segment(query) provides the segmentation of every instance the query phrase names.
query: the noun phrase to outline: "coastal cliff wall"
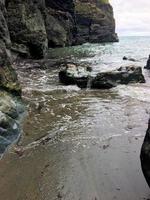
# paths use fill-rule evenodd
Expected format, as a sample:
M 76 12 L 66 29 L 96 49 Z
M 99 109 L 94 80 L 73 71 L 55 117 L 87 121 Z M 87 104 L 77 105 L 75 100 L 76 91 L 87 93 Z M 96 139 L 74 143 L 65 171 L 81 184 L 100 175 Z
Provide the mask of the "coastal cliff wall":
M 20 101 L 21 89 L 17 79 L 17 75 L 12 67 L 11 45 L 10 35 L 9 32 L 6 19 L 7 19 L 7 13 L 4 0 L 0 0 L 0 158 L 9 145 L 11 145 L 18 137 L 20 133 L 20 127 L 17 120 L 18 120 L 20 115 L 23 111 L 23 108 Z
M 81 44 L 87 42 L 114 42 L 118 40 L 117 36 L 115 32 L 115 21 L 113 15 L 113 11 L 112 7 L 107 0 L 5 0 L 5 8 L 7 15 L 6 20 L 9 32 L 11 43 L 12 43 L 11 50 L 22 55 L 27 57 L 30 56 L 34 58 L 43 58 L 45 54 L 48 47 L 61 47 L 74 45 Z

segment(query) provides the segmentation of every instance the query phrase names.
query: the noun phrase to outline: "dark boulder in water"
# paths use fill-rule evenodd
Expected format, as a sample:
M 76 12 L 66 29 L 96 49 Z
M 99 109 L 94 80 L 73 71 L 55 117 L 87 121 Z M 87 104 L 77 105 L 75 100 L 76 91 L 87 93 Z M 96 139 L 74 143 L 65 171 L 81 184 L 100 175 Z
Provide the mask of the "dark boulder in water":
M 143 173 L 147 182 L 150 188 L 150 118 L 149 120 L 148 127 L 144 141 L 142 146 L 140 158 L 141 158 L 141 164 Z
M 87 68 L 81 68 L 83 67 L 78 68 L 77 66 L 73 65 L 68 65 L 66 68 L 66 69 L 60 71 L 59 76 L 60 81 L 65 85 L 76 84 L 81 88 L 86 88 L 89 84 L 90 81 L 90 87 L 93 89 L 109 89 L 113 87 L 115 87 L 119 84 L 141 83 L 145 83 L 145 79 L 142 73 L 142 69 L 141 67 L 131 66 L 121 67 L 117 70 L 112 71 L 108 72 L 103 72 L 99 73 L 95 76 L 92 77 L 91 73 L 88 70 L 87 72 Z
M 118 84 L 122 84 L 139 83 L 145 83 L 145 79 L 142 73 L 142 71 L 141 67 L 131 66 L 127 66 L 125 67 L 121 67 L 117 70 L 113 71 L 100 73 L 93 79 L 91 88 L 102 89 L 108 89 L 117 86 Z
M 123 59 L 124 60 L 128 61 L 137 62 L 138 60 L 134 58 L 130 57 L 128 57 L 124 56 Z
M 60 71 L 59 74 L 59 78 L 60 82 L 66 85 L 76 85 L 76 84 L 83 88 L 86 88 L 87 86 L 88 78 L 90 74 L 90 73 L 87 68 L 78 66 L 74 64 L 66 64 L 66 68 Z

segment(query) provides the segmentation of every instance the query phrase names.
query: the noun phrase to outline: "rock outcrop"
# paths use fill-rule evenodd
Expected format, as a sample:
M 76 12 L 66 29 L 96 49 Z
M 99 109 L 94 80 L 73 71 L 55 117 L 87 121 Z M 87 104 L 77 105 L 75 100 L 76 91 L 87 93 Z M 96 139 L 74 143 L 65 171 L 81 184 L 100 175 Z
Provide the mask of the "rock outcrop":
M 21 89 L 17 79 L 17 76 L 11 64 L 11 54 L 10 50 L 11 46 L 11 42 L 8 29 L 6 20 L 7 14 L 5 7 L 4 1 L 0 0 L 0 156 L 11 143 L 15 141 L 18 137 L 20 132 L 18 123 L 17 122 L 19 115 L 23 110 L 21 104 L 19 103 L 20 99 Z M 14 96 L 19 96 L 17 97 Z
M 111 5 L 110 5 L 108 0 L 76 0 L 75 3 L 76 18 L 77 28 L 77 43 L 81 44 L 85 42 L 92 42 L 96 43 L 103 42 L 114 42 L 118 41 L 118 38 L 115 32 L 115 21 L 113 15 L 113 10 Z
M 135 83 L 145 83 L 145 79 L 142 73 L 142 69 L 141 67 L 131 66 L 127 66 L 125 67 L 121 67 L 118 69 L 114 71 L 108 72 L 99 73 L 95 78 L 92 83 L 92 88 L 101 89 L 108 89 L 116 86 L 120 84 L 124 84 L 125 85 Z
M 36 58 L 40 58 L 44 57 L 45 54 L 47 49 L 47 36 L 45 27 L 45 23 L 42 15 L 40 9 L 38 9 L 38 5 L 31 0 L 32 1 L 26 0 L 22 1 L 18 0 L 13 0 L 8 2 L 7 7 L 7 11 L 8 15 L 7 20 L 12 43 L 14 43 L 23 44 L 29 48 L 29 51 L 32 57 Z
M 145 83 L 145 79 L 142 73 L 142 69 L 141 67 L 131 66 L 121 67 L 117 70 L 108 72 L 102 72 L 97 74 L 96 76 L 92 77 L 91 73 L 87 70 L 87 68 L 69 64 L 67 64 L 65 69 L 61 70 L 59 74 L 59 76 L 60 82 L 66 85 L 73 85 L 75 84 L 81 88 L 85 88 L 89 87 L 93 89 L 109 89 L 115 87 L 119 84 L 123 84 L 140 83 Z
M 144 68 L 149 70 L 150 68 L 150 54 L 149 57 L 147 61 L 146 66 Z
M 24 111 L 24 108 L 20 99 L 9 93 L 5 91 L 0 90 L 0 156 L 3 154 L 7 147 L 17 140 L 19 137 L 21 130 L 20 131 L 20 126 L 19 119 L 21 115 Z
M 21 89 L 17 80 L 17 76 L 11 65 L 11 54 L 10 50 L 11 46 L 11 42 L 7 24 L 6 20 L 7 12 L 6 13 L 5 5 L 3 0 L 0 0 L 0 88 L 8 91 L 12 93 L 14 93 L 19 94 L 21 91 Z
M 80 44 L 87 42 L 110 42 L 119 41 L 115 32 L 115 21 L 113 15 L 113 10 L 111 6 L 107 0 L 40 0 L 6 0 L 6 3 L 4 9 L 7 10 L 7 14 L 6 19 L 12 44 L 11 50 L 17 54 L 25 57 L 42 58 L 45 56 L 48 47 L 61 47 Z
M 148 128 L 146 134 L 142 147 L 141 152 L 141 164 L 143 172 L 144 175 L 147 182 L 150 188 L 150 119 L 148 123 Z

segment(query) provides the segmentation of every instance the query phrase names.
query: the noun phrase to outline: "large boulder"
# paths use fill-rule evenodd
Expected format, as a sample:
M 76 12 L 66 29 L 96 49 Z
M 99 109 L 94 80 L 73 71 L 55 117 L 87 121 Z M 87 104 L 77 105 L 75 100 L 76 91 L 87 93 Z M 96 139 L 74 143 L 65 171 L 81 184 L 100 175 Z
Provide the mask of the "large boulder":
M 87 87 L 87 83 L 90 75 L 89 69 L 88 71 L 86 67 L 77 66 L 76 64 L 68 63 L 67 65 L 66 63 L 66 68 L 60 71 L 59 74 L 59 78 L 60 82 L 66 85 L 73 85 L 78 84 L 79 81 L 80 83 L 80 87 L 85 88 Z
M 148 127 L 144 141 L 142 146 L 140 158 L 141 158 L 141 164 L 143 173 L 147 182 L 150 188 L 150 118 L 149 120 Z
M 119 84 L 139 83 L 145 83 L 145 79 L 142 73 L 142 71 L 141 67 L 131 66 L 121 67 L 117 70 L 112 71 L 108 72 L 103 72 L 99 73 L 95 76 L 92 76 L 88 69 L 84 67 L 79 67 L 75 65 L 68 64 L 66 67 L 66 69 L 61 70 L 59 74 L 59 76 L 60 82 L 61 82 L 66 85 L 73 84 L 75 84 L 82 88 L 90 87 L 94 89 L 108 89 L 116 86 Z
M 93 79 L 91 88 L 101 89 L 110 88 L 117 86 L 119 84 L 124 84 L 139 83 L 145 83 L 145 79 L 142 73 L 142 69 L 141 67 L 131 66 L 127 66 L 125 67 L 121 67 L 117 70 L 109 72 L 105 72 L 97 74 L 97 76 Z

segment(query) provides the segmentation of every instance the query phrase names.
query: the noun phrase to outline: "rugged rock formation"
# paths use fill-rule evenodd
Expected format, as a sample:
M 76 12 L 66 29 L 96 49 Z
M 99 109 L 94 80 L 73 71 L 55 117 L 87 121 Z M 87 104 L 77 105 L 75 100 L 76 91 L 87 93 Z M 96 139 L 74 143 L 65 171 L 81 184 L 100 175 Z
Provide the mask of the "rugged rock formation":
M 34 58 L 43 58 L 45 54 L 48 47 L 60 47 L 72 45 L 81 44 L 87 42 L 113 42 L 118 40 L 117 36 L 115 33 L 115 21 L 113 15 L 113 10 L 111 6 L 107 0 L 40 0 L 6 0 L 6 4 L 4 8 L 8 9 L 7 10 L 7 23 L 9 31 L 12 44 L 11 50 L 16 53 L 22 56 L 26 57 L 31 56 Z
M 13 0 L 8 2 L 7 6 L 8 18 L 7 17 L 8 25 L 12 42 L 14 43 L 23 44 L 29 48 L 30 53 L 32 57 L 40 58 L 44 57 L 45 54 L 47 49 L 47 37 L 44 20 L 40 10 L 38 9 L 38 5 L 37 5 L 31 0 L 32 1 L 26 0 L 22 1 L 18 0 Z
M 60 81 L 64 84 L 67 85 L 71 85 L 75 84 L 79 86 L 81 88 L 85 88 L 89 87 L 95 89 L 108 89 L 116 86 L 119 84 L 141 83 L 145 83 L 145 79 L 142 73 L 142 71 L 141 67 L 131 66 L 124 67 L 120 67 L 118 70 L 107 72 L 98 73 L 95 77 L 92 77 L 90 73 L 86 68 L 74 65 L 68 64 L 66 67 L 66 69 L 60 71 L 59 76 Z
M 115 32 L 115 21 L 113 15 L 113 11 L 112 7 L 107 0 L 76 0 L 75 3 L 76 18 L 77 28 L 77 43 L 92 42 L 96 43 L 101 42 L 114 42 L 118 41 L 118 38 Z
M 66 85 L 75 85 L 79 83 L 80 83 L 79 86 L 83 88 L 86 88 L 87 86 L 88 80 L 90 76 L 90 72 L 87 69 L 87 67 L 76 66 L 78 65 L 68 63 L 67 65 L 66 63 L 66 68 L 60 71 L 59 74 L 59 78 L 60 82 Z
M 20 128 L 19 119 L 24 110 L 24 108 L 22 104 L 21 99 L 19 99 L 15 97 L 11 94 L 7 92 L 0 90 L 0 156 L 4 153 L 5 149 L 15 141 L 16 141 L 20 134 Z
M 93 79 L 92 87 L 97 89 L 110 88 L 117 86 L 119 84 L 123 84 L 125 85 L 135 83 L 145 83 L 145 79 L 142 73 L 142 69 L 141 67 L 131 66 L 127 66 L 125 67 L 121 67 L 117 70 L 110 72 L 106 72 L 100 73 L 96 76 L 94 80 Z
M 124 61 L 128 61 L 137 62 L 140 60 L 134 59 L 136 58 L 128 57 L 124 56 L 123 59 Z
M 141 153 L 141 164 L 143 172 L 144 175 L 147 182 L 150 188 L 150 120 L 149 118 L 148 127 L 144 141 L 142 146 Z
M 19 134 L 19 126 L 17 122 L 18 116 L 19 118 L 19 113 L 23 111 L 20 105 L 18 97 L 14 97 L 14 94 L 18 96 L 21 94 L 21 89 L 17 80 L 17 76 L 11 64 L 11 56 L 10 52 L 11 44 L 9 33 L 6 21 L 7 13 L 5 7 L 4 1 L 0 0 L 0 156 L 4 151 L 12 142 L 16 140 Z
M 8 29 L 5 17 L 7 16 L 6 10 L 5 8 L 4 1 L 2 0 L 0 0 L 0 88 L 12 92 L 19 94 L 21 91 L 20 87 L 17 80 L 17 76 L 15 72 L 12 68 L 11 63 L 11 56 L 10 51 L 11 43 Z

